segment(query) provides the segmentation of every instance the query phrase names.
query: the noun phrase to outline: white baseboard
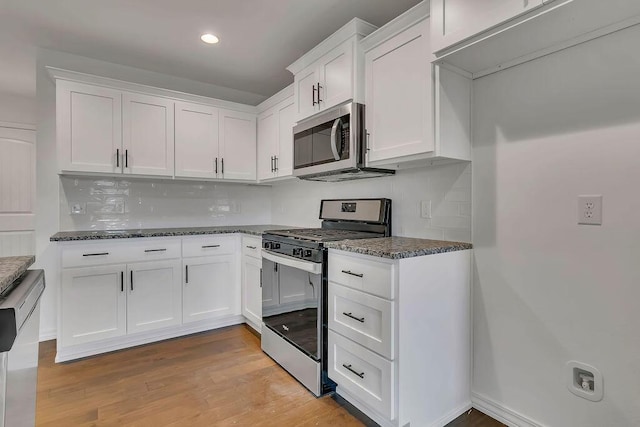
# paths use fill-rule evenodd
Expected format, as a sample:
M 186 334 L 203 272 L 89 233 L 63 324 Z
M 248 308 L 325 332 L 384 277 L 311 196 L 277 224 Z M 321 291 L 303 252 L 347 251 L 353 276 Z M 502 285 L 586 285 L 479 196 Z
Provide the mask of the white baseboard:
M 57 339 L 57 332 L 55 328 L 51 328 L 44 330 L 40 330 L 39 337 L 39 342 L 53 340 Z
M 453 410 L 446 414 L 436 421 L 430 424 L 430 427 L 441 427 L 445 426 L 449 423 L 457 418 L 472 408 L 472 404 L 470 400 L 459 407 Z
M 476 392 L 472 392 L 472 406 L 475 408 L 510 427 L 545 427 L 544 424 L 539 423 L 532 419 L 505 406 L 482 394 Z

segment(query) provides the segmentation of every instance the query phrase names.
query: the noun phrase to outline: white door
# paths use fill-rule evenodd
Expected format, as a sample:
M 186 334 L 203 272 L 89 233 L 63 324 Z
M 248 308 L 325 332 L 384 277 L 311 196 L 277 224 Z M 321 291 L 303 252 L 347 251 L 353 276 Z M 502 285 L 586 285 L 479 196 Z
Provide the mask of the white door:
M 0 257 L 8 256 L 33 255 L 35 251 L 34 218 L 35 188 L 35 131 L 22 129 L 0 127 Z
M 126 335 L 126 326 L 127 304 L 126 291 L 127 281 L 125 277 L 126 273 L 126 264 L 119 265 L 63 269 L 61 289 L 61 306 L 59 311 L 61 318 L 61 334 L 60 338 L 64 347 Z
M 428 40 L 428 20 L 425 20 L 373 49 L 365 54 L 365 81 L 366 123 L 368 136 L 368 163 L 396 160 L 401 157 L 426 153 L 434 150 L 433 128 L 432 124 L 431 67 L 427 59 Z
M 287 177 L 293 175 L 293 127 L 295 123 L 295 107 L 293 97 L 278 105 L 278 148 L 276 162 L 276 173 L 278 177 Z
M 123 93 L 123 147 L 125 151 L 124 163 L 124 174 L 167 176 L 172 176 L 174 172 L 174 101 L 159 97 L 130 93 Z
M 247 256 L 243 256 L 242 283 L 242 314 L 252 323 L 260 328 L 262 321 L 262 292 L 261 279 L 262 263 L 260 259 Z
M 257 154 L 258 180 L 273 178 L 275 174 L 274 167 L 275 161 L 275 157 L 277 153 L 278 125 L 278 112 L 276 106 L 266 111 L 258 116 L 257 133 L 258 142 L 257 147 Z
M 348 41 L 322 58 L 319 64 L 319 74 L 321 83 L 321 87 L 319 93 L 320 110 L 324 110 L 345 102 L 353 98 L 353 46 L 351 41 Z
M 58 167 L 60 171 L 69 171 L 113 173 L 122 171 L 122 111 L 122 95 L 121 91 L 61 80 L 57 80 L 56 85 L 56 123 Z
M 294 93 L 296 104 L 296 120 L 299 121 L 304 119 L 314 114 L 319 111 L 317 90 L 320 80 L 317 69 L 317 65 L 313 64 L 295 75 L 294 80 Z
M 181 273 L 179 260 L 169 260 L 135 263 L 129 264 L 126 277 L 127 283 L 127 332 L 130 334 L 181 324 Z
M 218 157 L 218 142 L 219 138 L 218 119 L 219 114 L 217 108 L 208 106 L 183 102 L 176 102 L 175 111 L 175 177 L 206 178 L 216 178 L 215 164 Z
M 184 275 L 183 286 L 183 323 L 201 320 L 218 318 L 238 314 L 240 310 L 238 297 L 238 288 L 235 282 L 235 255 L 219 255 L 221 256 L 183 258 Z
M 220 140 L 220 150 L 221 162 L 218 177 L 226 179 L 237 180 L 256 181 L 256 117 L 254 114 L 225 110 L 220 110 L 220 120 L 219 124 Z
M 476 0 L 472 1 L 464 0 L 431 0 L 431 20 L 433 24 L 431 39 L 432 52 L 436 52 L 482 32 L 542 5 L 543 0 Z

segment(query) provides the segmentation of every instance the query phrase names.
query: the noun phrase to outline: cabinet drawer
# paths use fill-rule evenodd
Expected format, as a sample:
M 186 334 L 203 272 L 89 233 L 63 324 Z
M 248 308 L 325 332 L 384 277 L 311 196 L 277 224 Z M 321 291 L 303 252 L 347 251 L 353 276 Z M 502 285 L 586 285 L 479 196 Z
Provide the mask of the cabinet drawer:
M 183 238 L 182 243 L 182 253 L 183 257 L 202 256 L 208 256 L 234 253 L 236 249 L 236 235 L 212 235 L 210 236 L 201 236 L 190 238 Z
M 395 418 L 394 373 L 394 364 L 378 355 L 330 330 L 328 336 L 328 376 L 343 389 L 390 420 Z
M 329 319 L 329 328 L 389 359 L 394 359 L 394 302 L 377 297 L 330 282 L 328 287 Z
M 245 255 L 260 259 L 261 257 L 261 251 L 262 239 L 257 237 L 242 236 L 242 254 Z
M 394 299 L 395 295 L 396 269 L 395 264 L 386 262 L 345 255 L 330 250 L 328 260 L 328 277 L 330 281 L 388 299 Z
M 76 244 L 74 243 L 67 246 L 62 249 L 62 264 L 63 268 L 110 264 L 115 263 L 122 263 L 168 259 L 176 258 L 180 258 L 180 239 L 170 239 L 172 240 L 151 238 L 132 241 L 106 242 L 96 242 Z

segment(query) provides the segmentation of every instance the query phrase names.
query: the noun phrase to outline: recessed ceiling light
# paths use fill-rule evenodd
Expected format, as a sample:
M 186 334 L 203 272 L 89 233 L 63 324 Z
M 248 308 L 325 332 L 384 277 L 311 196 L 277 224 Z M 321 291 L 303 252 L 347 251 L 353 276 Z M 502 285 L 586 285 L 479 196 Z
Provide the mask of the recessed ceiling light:
M 214 44 L 219 42 L 219 38 L 214 35 L 209 33 L 201 35 L 201 39 L 202 41 L 209 44 Z

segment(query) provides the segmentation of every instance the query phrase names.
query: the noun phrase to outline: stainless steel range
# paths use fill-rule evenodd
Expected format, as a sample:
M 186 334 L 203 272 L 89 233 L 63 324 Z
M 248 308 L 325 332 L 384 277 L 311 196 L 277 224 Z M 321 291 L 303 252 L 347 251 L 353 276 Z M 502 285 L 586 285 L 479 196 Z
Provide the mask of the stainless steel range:
M 263 236 L 262 268 L 263 322 L 261 344 L 263 350 L 318 397 L 334 389 L 335 385 L 327 375 L 327 252 L 323 242 L 350 239 L 383 237 L 391 235 L 391 199 L 373 199 L 322 200 L 320 210 L 321 228 L 280 230 L 267 231 Z

